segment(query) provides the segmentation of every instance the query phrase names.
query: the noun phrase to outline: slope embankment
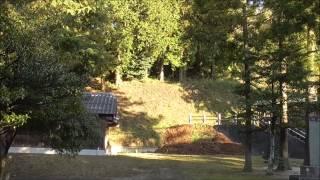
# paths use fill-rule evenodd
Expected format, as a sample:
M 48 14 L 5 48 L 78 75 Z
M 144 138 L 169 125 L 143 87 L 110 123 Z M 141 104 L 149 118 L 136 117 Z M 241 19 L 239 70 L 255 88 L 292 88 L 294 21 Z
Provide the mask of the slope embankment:
M 165 138 L 168 128 L 175 127 L 181 125 L 188 124 L 188 118 L 190 114 L 197 115 L 215 116 L 218 112 L 222 113 L 233 110 L 237 103 L 239 98 L 234 94 L 234 90 L 236 83 L 232 81 L 190 80 L 183 83 L 165 82 L 161 82 L 157 80 L 148 79 L 144 81 L 135 81 L 125 82 L 118 88 L 110 88 L 109 91 L 116 95 L 118 99 L 120 116 L 120 126 L 110 130 L 110 139 L 112 143 L 124 146 L 162 146 L 167 143 Z M 216 122 L 207 120 L 206 125 L 214 126 Z M 192 141 L 196 141 L 204 137 L 193 137 Z M 197 123 L 195 120 L 193 123 Z

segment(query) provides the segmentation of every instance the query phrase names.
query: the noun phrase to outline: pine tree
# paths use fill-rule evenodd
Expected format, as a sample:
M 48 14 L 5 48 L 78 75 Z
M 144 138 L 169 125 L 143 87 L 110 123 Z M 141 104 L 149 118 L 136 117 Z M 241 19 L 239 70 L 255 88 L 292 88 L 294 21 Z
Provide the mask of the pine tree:
M 279 139 L 280 141 L 278 170 L 286 170 L 290 169 L 289 161 L 287 129 L 289 125 L 288 108 L 289 97 L 288 97 L 290 90 L 298 87 L 297 85 L 302 81 L 306 74 L 306 71 L 304 70 L 302 65 L 304 60 L 300 45 L 300 40 L 297 34 L 302 31 L 302 23 L 299 12 L 302 7 L 301 1 L 271 1 L 265 1 L 265 8 L 271 12 L 270 16 L 271 22 L 269 27 L 270 33 L 267 38 L 269 38 L 268 42 L 272 45 L 268 47 L 270 53 L 266 52 L 268 58 L 270 56 L 272 72 L 272 80 L 273 88 L 278 88 L 277 93 L 272 93 L 278 97 L 276 97 L 277 101 L 273 96 L 272 106 L 275 107 L 274 101 L 279 102 L 279 116 L 277 116 L 275 110 L 273 116 L 279 117 L 280 121 L 280 130 Z

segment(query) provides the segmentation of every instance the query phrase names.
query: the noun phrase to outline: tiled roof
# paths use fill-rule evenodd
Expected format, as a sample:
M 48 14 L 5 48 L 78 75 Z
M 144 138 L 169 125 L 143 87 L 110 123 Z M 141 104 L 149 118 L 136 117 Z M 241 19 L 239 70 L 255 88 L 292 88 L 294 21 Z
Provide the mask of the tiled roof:
M 95 114 L 112 115 L 112 114 L 116 115 L 117 111 L 117 100 L 115 96 L 110 93 L 84 93 L 83 96 L 85 106 L 90 113 Z

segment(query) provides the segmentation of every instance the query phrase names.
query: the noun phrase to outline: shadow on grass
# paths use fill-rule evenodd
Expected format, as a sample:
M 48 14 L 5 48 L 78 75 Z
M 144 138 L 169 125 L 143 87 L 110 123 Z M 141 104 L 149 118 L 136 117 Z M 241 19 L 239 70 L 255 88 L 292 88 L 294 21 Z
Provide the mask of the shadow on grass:
M 118 104 L 120 111 L 120 131 L 126 134 L 122 140 L 122 145 L 127 146 L 155 146 L 159 145 L 160 141 L 160 137 L 158 132 L 154 128 L 162 119 L 164 117 L 160 116 L 157 118 L 153 118 L 148 116 L 147 112 L 139 112 L 131 111 L 132 107 L 142 106 L 144 103 L 141 101 L 137 101 L 133 102 L 128 98 L 127 98 L 125 94 L 119 91 L 115 91 L 114 94 L 117 96 L 119 104 Z
M 183 98 L 188 103 L 194 102 L 197 110 L 201 111 L 205 110 L 214 113 L 227 113 L 233 112 L 233 113 L 237 112 L 237 108 L 239 103 L 240 97 L 234 93 L 237 86 L 237 82 L 229 80 L 214 80 L 216 81 L 204 79 L 202 80 L 189 80 L 181 83 L 181 84 L 185 91 Z

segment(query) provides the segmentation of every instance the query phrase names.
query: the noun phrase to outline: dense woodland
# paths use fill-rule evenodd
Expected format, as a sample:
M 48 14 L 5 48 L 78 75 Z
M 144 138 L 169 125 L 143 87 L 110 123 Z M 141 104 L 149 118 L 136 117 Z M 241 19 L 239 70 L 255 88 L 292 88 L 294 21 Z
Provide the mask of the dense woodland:
M 150 77 L 173 81 L 184 81 L 189 78 L 226 79 L 238 80 L 240 84 L 236 91 L 242 96 L 241 109 L 243 132 L 245 136 L 246 158 L 244 170 L 252 171 L 251 148 L 252 132 L 256 130 L 252 125 L 257 106 L 264 104 L 261 111 L 270 113 L 272 117 L 271 125 L 273 134 L 280 137 L 278 170 L 289 169 L 286 128 L 300 123 L 302 127 L 307 127 L 305 122 L 289 122 L 288 113 L 288 105 L 299 104 L 291 108 L 297 108 L 306 118 L 311 110 L 319 108 L 319 104 L 315 101 L 319 95 L 320 69 L 320 9 L 319 0 L 231 0 L 227 1 L 215 0 L 63 0 L 0 0 L 0 113 L 1 159 L 5 158 L 18 127 L 32 123 L 37 131 L 44 131 L 52 147 L 64 151 L 75 152 L 81 148 L 82 144 L 96 134 L 90 127 L 95 126 L 84 120 L 89 117 L 84 112 L 80 100 L 82 91 L 92 78 L 100 77 L 103 81 L 110 81 L 120 87 L 123 80 L 143 79 Z M 304 163 L 308 164 L 307 157 Z

